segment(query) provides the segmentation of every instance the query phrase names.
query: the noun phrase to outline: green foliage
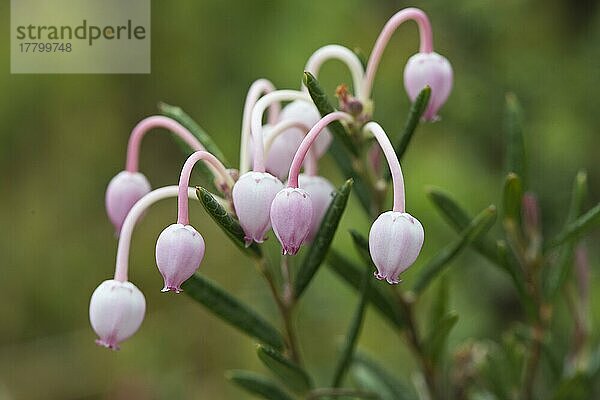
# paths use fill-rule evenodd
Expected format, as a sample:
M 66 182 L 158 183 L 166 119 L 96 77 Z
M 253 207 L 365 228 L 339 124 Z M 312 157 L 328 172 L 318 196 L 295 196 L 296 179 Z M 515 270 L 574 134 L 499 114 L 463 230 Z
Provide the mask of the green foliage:
M 401 160 L 408 147 L 423 114 L 427 108 L 431 94 L 431 88 L 427 85 L 419 94 L 411 106 L 405 125 L 401 134 L 400 134 L 398 143 L 395 148 L 398 159 Z
M 215 222 L 227 235 L 237 247 L 250 256 L 256 258 L 262 258 L 262 252 L 259 246 L 255 242 L 246 247 L 244 236 L 245 237 L 244 231 L 238 221 L 230 215 L 227 211 L 215 198 L 211 193 L 202 187 L 198 187 L 196 192 L 198 197 L 204 208 Z
M 417 396 L 410 388 L 407 384 L 398 379 L 398 374 L 388 371 L 363 353 L 356 353 L 353 359 L 352 374 L 354 379 L 360 388 L 371 391 L 378 394 L 382 400 L 416 400 Z
M 424 343 L 425 354 L 436 363 L 441 358 L 444 352 L 448 337 L 450 332 L 458 321 L 458 316 L 455 312 L 450 312 L 440 318 L 436 323 L 430 332 Z
M 522 182 L 518 175 L 513 173 L 509 173 L 506 178 L 504 186 L 503 197 L 503 222 L 505 225 L 509 223 L 513 225 L 515 229 L 520 226 L 521 216 L 521 209 L 523 193 Z
M 597 227 L 600 222 L 600 202 L 594 207 L 566 226 L 564 228 L 560 233 L 547 244 L 546 249 L 547 250 L 554 248 L 577 238 L 588 230 Z
M 225 376 L 234 383 L 250 393 L 264 399 L 271 400 L 293 400 L 293 398 L 289 395 L 274 382 L 271 380 L 261 375 L 249 371 L 239 370 L 231 370 Z
M 457 239 L 446 246 L 421 268 L 413 286 L 413 291 L 418 294 L 425 290 L 431 281 L 447 267 L 450 262 L 465 248 L 472 242 L 486 233 L 493 225 L 496 219 L 496 208 L 491 205 L 478 214 L 464 230 Z
M 294 291 L 294 296 L 299 299 L 324 260 L 328 251 L 340 221 L 346 208 L 353 182 L 350 178 L 337 190 L 326 213 L 320 226 L 319 230 L 303 260 L 295 280 Z
M 259 345 L 257 348 L 257 352 L 258 356 L 265 366 L 281 379 L 282 383 L 292 390 L 298 393 L 304 393 L 309 390 L 313 386 L 311 378 L 305 370 L 287 358 L 278 351 L 270 347 Z
M 283 349 L 283 339 L 276 329 L 243 302 L 234 297 L 214 282 L 206 278 L 199 274 L 195 274 L 182 285 L 184 292 L 196 301 L 202 304 L 212 313 L 233 326 L 237 328 L 244 333 L 276 349 Z

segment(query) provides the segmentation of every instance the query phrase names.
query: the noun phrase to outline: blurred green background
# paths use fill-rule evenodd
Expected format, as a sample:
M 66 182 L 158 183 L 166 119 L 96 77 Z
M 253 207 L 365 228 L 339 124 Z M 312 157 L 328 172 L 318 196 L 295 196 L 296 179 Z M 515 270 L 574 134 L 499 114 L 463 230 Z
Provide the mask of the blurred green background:
M 181 106 L 212 134 L 230 160 L 237 160 L 242 105 L 247 88 L 255 78 L 268 77 L 280 88 L 298 88 L 305 61 L 316 48 L 334 42 L 368 52 L 384 23 L 396 11 L 411 4 L 423 8 L 432 20 L 436 50 L 449 58 L 455 70 L 455 87 L 442 113 L 443 121 L 421 126 L 403 162 L 410 211 L 421 220 L 427 232 L 425 248 L 413 271 L 454 236 L 425 197 L 426 185 L 439 185 L 454 194 L 472 213 L 498 201 L 503 177 L 503 141 L 502 118 L 505 92 L 514 91 L 524 106 L 530 184 L 541 199 L 545 235 L 555 234 L 564 221 L 572 180 L 578 168 L 588 169 L 592 200 L 600 198 L 598 89 L 600 85 L 600 17 L 596 1 L 546 0 L 366 1 L 352 0 L 312 1 L 185 1 L 152 3 L 152 73 L 148 75 L 11 75 L 9 71 L 9 1 L 0 3 L 2 21 L 0 91 L 0 165 L 1 171 L 0 230 L 0 399 L 217 399 L 246 398 L 244 393 L 230 385 L 222 375 L 231 367 L 264 371 L 256 357 L 253 341 L 221 322 L 185 296 L 160 294 L 161 280 L 154 263 L 154 245 L 158 233 L 175 219 L 175 201 L 166 201 L 154 207 L 136 228 L 131 255 L 131 278 L 146 295 L 148 310 L 142 329 L 116 353 L 95 346 L 87 315 L 89 298 L 96 285 L 113 274 L 116 241 L 104 210 L 104 192 L 109 179 L 123 168 L 129 131 L 140 119 L 155 113 L 158 100 Z M 508 280 L 469 250 L 450 267 L 452 306 L 461 316 L 450 342 L 456 344 L 470 338 L 496 338 L 512 319 L 521 315 Z M 348 325 L 357 300 L 354 293 L 323 267 L 300 305 L 297 322 L 307 365 L 321 383 L 329 379 L 336 357 L 336 346 Z M 276 315 L 265 285 L 253 268 L 197 205 L 192 205 L 192 222 L 205 238 L 208 247 L 201 271 L 268 316 Z M 394 138 L 401 129 L 409 104 L 401 83 L 404 63 L 418 48 L 415 24 L 407 24 L 398 30 L 385 54 L 375 84 L 376 117 Z M 370 311 L 359 345 L 408 380 L 415 367 L 407 348 L 379 316 Z M 145 138 L 140 166 L 155 187 L 175 183 L 185 157 L 163 131 Z M 370 224 L 354 199 L 333 244 L 338 248 L 351 248 L 346 229 L 352 226 L 366 233 Z M 349 82 L 349 74 L 337 63 L 326 64 L 320 78 L 330 94 L 339 82 Z M 598 232 L 587 240 L 593 266 L 599 266 Z M 328 158 L 321 168 L 336 185 L 343 181 Z M 600 296 L 592 296 L 593 327 L 600 321 Z M 593 270 L 594 289 L 599 289 L 598 273 Z M 275 240 L 269 244 L 276 255 Z

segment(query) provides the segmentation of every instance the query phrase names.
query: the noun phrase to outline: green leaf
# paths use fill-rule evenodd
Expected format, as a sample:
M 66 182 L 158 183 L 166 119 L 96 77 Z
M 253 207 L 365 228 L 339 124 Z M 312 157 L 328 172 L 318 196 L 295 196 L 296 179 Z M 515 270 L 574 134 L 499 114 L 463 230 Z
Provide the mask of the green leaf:
M 554 264 L 549 266 L 546 270 L 545 281 L 544 280 L 546 293 L 551 299 L 560 292 L 559 290 L 567 279 L 570 273 L 573 260 L 574 249 L 576 244 L 576 240 L 572 240 L 565 244 L 561 251 L 558 261 Z M 582 213 L 585 200 L 587 197 L 587 174 L 583 171 L 579 171 L 574 181 L 569 209 L 567 215 L 566 224 L 568 225 L 574 222 Z
M 496 217 L 496 208 L 492 205 L 485 209 L 473 219 L 469 225 L 464 229 L 459 238 L 447 245 L 428 262 L 422 267 L 413 287 L 414 292 L 418 294 L 422 292 L 437 275 L 442 272 L 447 265 L 466 247 L 472 242 L 486 233 L 491 228 L 495 221 Z
M 183 284 L 182 288 L 186 294 L 196 301 L 203 305 L 214 314 L 226 322 L 237 328 L 246 334 L 274 348 L 279 349 L 283 348 L 284 341 L 279 332 L 269 323 L 243 302 L 234 297 L 216 283 L 198 274 L 195 274 Z
M 217 145 L 207 133 L 186 113 L 179 107 L 160 102 L 158 106 L 159 111 L 164 115 L 173 119 L 190 131 L 200 142 L 205 148 L 209 152 L 219 159 L 226 167 L 229 165 L 223 153 Z
M 307 372 L 284 356 L 278 351 L 270 347 L 259 345 L 257 349 L 257 353 L 259 358 L 274 374 L 278 376 L 285 385 L 297 393 L 304 393 L 312 388 L 313 384 Z
M 439 188 L 429 187 L 427 191 L 428 196 L 449 225 L 451 225 L 459 233 L 468 226 L 473 217 L 466 212 L 451 196 Z M 473 247 L 483 256 L 493 263 L 498 264 L 497 250 L 494 242 L 486 234 L 473 241 Z
M 382 316 L 398 328 L 403 328 L 406 324 L 399 308 L 394 300 L 389 286 L 379 285 L 370 285 L 368 297 L 369 301 L 377 310 Z M 362 267 L 347 259 L 335 249 L 331 249 L 327 256 L 327 265 L 343 280 L 355 289 L 360 290 L 362 279 Z
M 404 127 L 402 133 L 399 138 L 399 141 L 395 148 L 398 159 L 401 160 L 410 142 L 422 116 L 426 109 L 431 95 L 431 88 L 427 85 L 419 94 L 412 104 Z
M 238 370 L 228 371 L 226 377 L 234 383 L 249 392 L 259 397 L 270 400 L 293 400 L 293 398 L 289 395 L 274 382 L 271 380 L 263 376 L 250 371 Z
M 345 374 L 351 363 L 355 347 L 361 330 L 368 301 L 370 281 L 372 279 L 371 272 L 371 266 L 368 262 L 364 269 L 360 292 L 360 300 L 347 333 L 343 349 L 335 370 L 332 382 L 332 388 L 340 387 Z M 356 247 L 361 254 L 363 250 L 362 243 L 366 241 L 358 232 L 350 231 Z
M 294 287 L 294 295 L 298 300 L 307 287 L 325 258 L 329 249 L 338 226 L 346 207 L 352 186 L 353 181 L 349 179 L 337 190 L 325 215 L 313 243 L 309 248 L 296 277 Z
M 427 355 L 434 363 L 438 361 L 444 353 L 444 349 L 446 345 L 447 339 L 452 329 L 458 321 L 458 316 L 455 312 L 450 312 L 440 319 L 436 325 L 429 334 L 424 343 L 424 348 Z
M 315 105 L 322 116 L 329 114 L 337 110 L 332 106 L 317 79 L 310 72 L 304 72 L 304 78 L 303 80 Z M 348 151 L 355 156 L 359 156 L 359 152 L 357 148 L 354 144 L 349 134 L 340 121 L 334 121 L 328 125 L 328 128 L 335 138 L 341 142 Z
M 508 173 L 514 173 L 524 179 L 526 175 L 525 166 L 524 137 L 523 139 L 521 108 L 517 98 L 514 94 L 510 93 L 506 95 L 505 127 L 507 136 L 507 159 L 506 161 Z
M 432 331 L 437 327 L 442 319 L 446 316 L 448 312 L 449 296 L 448 283 L 448 279 L 444 276 L 442 276 L 439 283 L 436 294 L 432 301 L 429 314 L 430 314 L 430 320 L 429 329 Z
M 555 400 L 586 400 L 591 399 L 593 383 L 594 383 L 584 372 L 579 372 L 567 378 L 566 378 L 561 381 L 552 399 Z
M 415 394 L 407 384 L 397 379 L 398 374 L 389 372 L 370 358 L 361 353 L 357 353 L 354 357 L 352 370 L 353 376 L 360 388 L 366 390 L 371 391 L 378 394 L 382 400 L 416 400 L 417 396 Z
M 252 243 L 250 246 L 246 247 L 244 238 L 245 236 L 244 232 L 238 221 L 230 215 L 227 211 L 214 197 L 209 191 L 201 187 L 197 187 L 197 196 L 207 212 L 216 223 L 239 248 L 247 254 L 255 258 L 262 258 L 262 253 L 260 248 L 256 243 Z
M 596 206 L 591 209 L 569 224 L 552 240 L 548 244 L 544 250 L 548 250 L 561 245 L 569 241 L 576 239 L 586 231 L 598 226 L 600 222 L 600 202 Z
M 523 189 L 521 179 L 515 173 L 509 173 L 506 178 L 504 186 L 503 197 L 503 217 L 504 223 L 510 222 L 516 226 L 520 226 L 521 214 L 521 209 L 523 193 Z

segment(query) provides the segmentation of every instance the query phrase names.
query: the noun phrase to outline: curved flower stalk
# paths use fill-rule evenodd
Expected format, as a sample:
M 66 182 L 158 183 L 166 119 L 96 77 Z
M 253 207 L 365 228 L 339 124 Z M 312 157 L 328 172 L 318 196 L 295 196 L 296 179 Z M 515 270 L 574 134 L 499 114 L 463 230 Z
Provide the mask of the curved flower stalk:
M 305 71 L 310 72 L 313 76 L 318 77 L 318 74 L 321 67 L 325 62 L 333 59 L 337 59 L 345 64 L 352 75 L 353 85 L 356 95 L 360 99 L 364 99 L 362 92 L 363 88 L 364 72 L 361 62 L 354 52 L 344 46 L 338 45 L 326 45 L 315 51 L 310 57 L 305 66 Z M 303 90 L 307 91 L 306 87 L 303 84 Z
M 140 218 L 151 205 L 163 199 L 179 196 L 179 186 L 168 186 L 151 191 L 140 199 L 131 209 L 122 225 L 117 251 L 114 279 L 103 281 L 94 292 L 90 300 L 89 315 L 91 324 L 98 337 L 97 344 L 116 350 L 119 348 L 119 344 L 133 335 L 139 328 L 144 318 L 145 310 L 145 300 L 141 291 L 132 283 L 128 279 L 128 269 L 129 253 L 133 229 Z M 196 197 L 194 188 L 187 188 L 187 197 Z
M 420 252 L 424 239 L 424 233 L 422 225 L 416 218 L 405 212 L 405 198 L 403 174 L 397 157 L 388 137 L 382 127 L 375 122 L 368 122 L 362 130 L 373 134 L 380 146 L 386 158 L 391 173 L 393 185 L 393 210 L 382 213 L 372 224 L 369 235 L 369 248 L 372 259 L 379 272 L 374 275 L 381 280 L 385 279 L 390 284 L 400 283 L 399 275 L 414 263 Z
M 272 82 L 266 79 L 258 79 L 252 83 L 248 91 L 243 109 L 241 135 L 239 169 L 241 175 L 249 171 L 250 165 L 248 148 L 250 143 L 251 135 L 251 117 L 252 111 L 256 103 L 261 96 L 275 91 L 276 89 Z M 273 102 L 269 107 L 268 124 L 273 125 L 278 121 L 280 110 L 281 108 L 279 102 Z
M 123 222 L 131 208 L 137 201 L 151 190 L 151 186 L 147 179 L 139 170 L 139 157 L 142 140 L 146 133 L 155 128 L 163 128 L 170 131 L 181 139 L 195 151 L 204 150 L 202 144 L 187 129 L 177 122 L 167 117 L 161 116 L 151 116 L 140 121 L 133 129 L 128 142 L 126 165 L 125 169 L 112 178 L 106 190 L 105 201 L 107 213 L 116 230 L 117 234 L 120 232 Z M 222 178 L 217 180 L 217 186 L 226 192 L 231 189 Z M 220 177 L 219 173 L 213 166 L 208 165 L 215 177 Z
M 430 121 L 438 119 L 437 112 L 446 101 L 452 88 L 453 72 L 450 64 L 446 58 L 433 51 L 433 38 L 431 25 L 427 16 L 422 10 L 415 8 L 407 8 L 398 12 L 387 22 L 376 41 L 368 62 L 361 92 L 363 103 L 370 98 L 375 75 L 384 50 L 396 29 L 403 23 L 410 20 L 416 21 L 419 27 L 420 39 L 420 51 L 410 58 L 404 70 L 404 79 L 405 89 L 413 102 L 419 93 L 425 86 L 430 86 L 432 91 L 428 107 L 422 118 Z
M 315 209 L 309 193 L 305 190 L 298 187 L 298 178 L 302 164 L 311 147 L 319 135 L 329 123 L 338 120 L 350 122 L 354 118 L 349 114 L 342 112 L 334 112 L 320 119 L 311 129 L 303 140 L 295 155 L 290 168 L 287 186 L 278 193 L 271 206 L 271 221 L 274 231 L 282 246 L 283 254 L 295 255 L 302 244 L 314 229 L 314 225 L 320 223 L 312 218 L 319 215 L 322 219 L 323 212 L 319 209 Z M 317 204 L 322 205 L 322 201 Z
M 178 215 L 176 224 L 170 225 L 161 232 L 156 244 L 156 262 L 159 270 L 164 279 L 164 285 L 163 292 L 170 291 L 181 293 L 181 284 L 192 276 L 199 266 L 204 256 L 205 246 L 203 237 L 189 223 L 188 196 L 188 189 L 191 173 L 194 166 L 198 161 L 202 160 L 213 166 L 219 172 L 221 179 L 228 181 L 228 185 L 233 185 L 233 181 L 223 164 L 211 153 L 204 151 L 198 151 L 189 156 L 182 169 L 179 182 L 178 197 Z
M 284 101 L 303 100 L 308 100 L 310 96 L 299 91 L 287 90 L 279 90 L 267 94 L 258 100 L 253 109 L 251 117 L 251 130 L 253 141 L 253 170 L 242 174 L 233 188 L 232 195 L 235 211 L 245 234 L 245 240 L 248 245 L 253 242 L 262 243 L 267 232 L 271 227 L 270 216 L 271 204 L 277 193 L 283 186 L 279 179 L 266 171 L 264 155 L 264 146 L 262 117 L 266 109 L 272 104 Z

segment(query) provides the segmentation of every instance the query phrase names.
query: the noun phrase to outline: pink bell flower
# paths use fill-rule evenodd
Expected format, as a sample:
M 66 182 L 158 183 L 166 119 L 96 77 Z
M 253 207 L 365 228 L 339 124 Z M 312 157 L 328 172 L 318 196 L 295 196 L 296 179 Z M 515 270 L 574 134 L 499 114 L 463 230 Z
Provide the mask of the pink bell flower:
M 105 204 L 107 213 L 110 220 L 114 226 L 117 235 L 120 231 L 123 223 L 130 210 L 138 200 L 151 191 L 151 186 L 147 179 L 142 173 L 138 172 L 122 171 L 112 178 L 107 188 L 105 196 Z
M 283 254 L 295 255 L 309 233 L 313 215 L 313 209 L 310 196 L 305 190 L 298 188 L 288 188 L 279 191 L 272 203 L 270 212 L 273 229 L 281 244 Z
M 98 336 L 96 344 L 115 350 L 119 349 L 119 344 L 133 335 L 139 328 L 144 318 L 146 305 L 144 295 L 135 285 L 127 281 L 119 281 L 114 279 L 102 282 L 93 293 L 91 299 L 89 307 L 89 316 L 92 327 Z
M 284 107 L 280 115 L 280 121 L 289 120 L 299 121 L 300 122 L 309 128 L 315 125 L 321 118 L 320 114 L 316 107 L 312 102 L 301 100 L 295 100 Z M 317 158 L 322 157 L 328 149 L 333 139 L 329 129 L 324 129 L 323 133 L 316 138 L 313 150 Z M 297 128 L 291 128 L 290 131 L 299 134 L 302 139 L 306 133 Z M 279 138 L 275 140 L 274 146 L 277 141 L 283 139 Z M 282 136 L 287 135 L 287 132 L 281 135 Z M 294 148 L 295 153 L 298 147 Z
M 448 98 L 452 88 L 453 82 L 453 70 L 448 60 L 444 57 L 434 52 L 427 53 L 418 53 L 412 56 L 408 61 L 404 70 L 404 82 L 405 88 L 410 99 L 414 101 L 422 89 L 428 86 L 431 88 L 431 96 L 429 100 L 428 106 L 423 115 L 423 119 L 430 121 L 434 121 L 439 119 L 438 112 Z
M 159 270 L 164 279 L 164 285 L 163 292 L 170 291 L 181 292 L 181 284 L 192 276 L 199 266 L 204 256 L 205 250 L 205 243 L 202 235 L 195 230 L 192 226 L 177 223 L 169 226 L 162 231 L 156 243 L 156 262 Z
M 376 278 L 381 280 L 385 279 L 389 284 L 395 284 L 400 282 L 399 275 L 414 263 L 420 252 L 424 239 L 424 233 L 422 225 L 418 220 L 407 213 L 388 211 L 379 216 L 372 225 L 369 235 L 369 248 L 373 261 L 377 268 Z

